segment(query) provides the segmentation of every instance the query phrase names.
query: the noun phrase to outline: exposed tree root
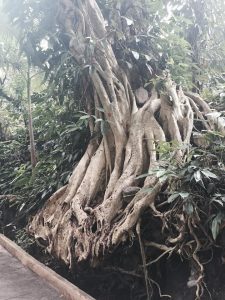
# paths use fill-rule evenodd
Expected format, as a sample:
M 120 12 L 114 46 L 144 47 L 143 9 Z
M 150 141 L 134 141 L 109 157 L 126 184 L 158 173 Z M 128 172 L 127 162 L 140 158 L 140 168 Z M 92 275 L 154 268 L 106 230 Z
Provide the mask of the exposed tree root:
M 191 221 L 184 220 L 182 212 L 180 218 L 178 213 L 176 219 L 177 224 L 167 225 L 173 209 L 169 210 L 168 217 L 156 209 L 157 198 L 162 189 L 169 185 L 168 178 L 160 180 L 154 175 L 148 176 L 145 180 L 137 177 L 156 168 L 160 163 L 160 154 L 157 150 L 157 146 L 166 142 L 175 142 L 177 146 L 174 149 L 173 157 L 178 164 L 182 164 L 190 146 L 193 132 L 196 128 L 194 119 L 200 119 L 202 126 L 200 130 L 218 130 L 223 133 L 225 132 L 223 120 L 214 117 L 207 103 L 197 95 L 190 93 L 185 93 L 173 83 L 169 75 L 166 75 L 160 97 L 149 98 L 142 107 L 138 108 L 134 94 L 126 76 L 118 64 L 110 45 L 105 39 L 106 34 L 103 17 L 94 0 L 82 1 L 76 1 L 76 6 L 72 0 L 60 0 L 63 14 L 59 17 L 64 23 L 65 30 L 71 38 L 70 45 L 70 52 L 81 65 L 83 57 L 87 60 L 83 63 L 89 63 L 92 58 L 83 56 L 87 45 L 86 38 L 91 37 L 97 44 L 94 55 L 93 70 L 90 75 L 92 88 L 95 92 L 89 95 L 93 102 L 104 110 L 100 117 L 108 124 L 108 130 L 104 132 L 102 139 L 92 139 L 83 157 L 73 172 L 68 185 L 53 195 L 36 215 L 30 224 L 29 229 L 39 241 L 46 245 L 49 252 L 61 259 L 67 264 L 72 265 L 73 260 L 81 261 L 88 259 L 94 264 L 102 256 L 122 242 L 132 238 L 134 229 L 143 213 L 147 209 L 151 207 L 152 214 L 160 218 L 167 229 L 172 226 L 177 235 L 168 235 L 168 246 L 151 242 L 145 245 L 155 247 L 169 254 L 173 252 L 182 252 L 182 245 L 187 225 L 196 245 L 194 251 L 191 245 L 194 268 L 198 276 L 195 280 L 197 298 L 201 298 L 203 282 L 203 269 L 197 254 L 201 246 Z M 97 123 L 92 129 L 96 133 L 99 127 Z M 126 191 L 131 191 L 130 197 L 125 197 Z M 145 276 L 147 285 L 148 277 L 145 266 Z M 95 108 L 95 112 L 98 118 L 100 113 Z M 146 267 L 155 261 L 145 263 Z M 176 248 L 179 244 L 181 249 Z M 74 25 L 74 16 L 76 21 Z

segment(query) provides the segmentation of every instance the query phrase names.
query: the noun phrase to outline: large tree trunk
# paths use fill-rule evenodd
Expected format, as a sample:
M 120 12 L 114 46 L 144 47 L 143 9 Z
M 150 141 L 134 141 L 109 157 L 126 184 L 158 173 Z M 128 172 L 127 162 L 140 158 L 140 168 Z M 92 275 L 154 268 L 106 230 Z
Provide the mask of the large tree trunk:
M 89 259 L 93 261 L 104 253 L 128 238 L 132 238 L 132 232 L 145 209 L 151 207 L 152 213 L 157 214 L 155 203 L 156 197 L 166 183 L 166 179 L 159 181 L 156 176 L 150 175 L 144 180 L 136 177 L 158 166 L 160 156 L 157 152 L 157 145 L 166 141 L 174 141 L 178 144 L 174 152 L 174 157 L 178 163 L 182 162 L 188 149 L 194 126 L 194 116 L 202 121 L 202 129 L 212 130 L 219 126 L 220 130 L 224 131 L 224 127 L 221 121 L 205 115 L 211 111 L 207 104 L 197 95 L 190 93 L 185 93 L 173 83 L 169 75 L 165 76 L 163 93 L 159 97 L 155 96 L 149 97 L 141 107 L 136 102 L 136 97 L 125 73 L 119 65 L 110 44 L 107 40 L 103 16 L 94 0 L 61 0 L 60 20 L 64 22 L 64 27 L 70 38 L 70 51 L 78 63 L 87 65 L 91 65 L 90 78 L 92 88 L 89 96 L 90 104 L 96 117 L 106 124 L 106 129 L 102 131 L 102 139 L 92 139 L 84 155 L 75 169 L 67 186 L 63 187 L 52 196 L 34 218 L 30 225 L 30 231 L 34 233 L 35 237 L 46 244 L 49 252 L 71 265 L 74 259 L 79 261 Z M 95 51 L 88 56 L 88 44 L 92 40 L 95 44 Z M 99 131 L 99 121 L 93 127 L 94 132 Z

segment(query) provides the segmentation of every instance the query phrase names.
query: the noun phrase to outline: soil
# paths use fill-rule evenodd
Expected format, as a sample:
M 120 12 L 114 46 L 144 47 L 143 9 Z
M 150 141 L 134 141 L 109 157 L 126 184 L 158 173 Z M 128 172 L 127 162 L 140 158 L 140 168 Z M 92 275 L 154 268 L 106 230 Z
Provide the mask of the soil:
M 98 300 L 136 300 L 147 299 L 144 277 L 139 279 L 133 275 L 133 265 L 140 263 L 140 259 L 137 253 L 138 244 L 134 242 L 133 246 L 125 250 L 119 249 L 113 255 L 105 260 L 104 265 L 92 268 L 86 263 L 84 263 L 74 266 L 73 270 L 69 270 L 66 266 L 45 253 L 41 248 L 35 247 L 30 251 L 33 256 L 41 261 L 74 284 Z M 188 262 L 181 261 L 178 256 L 173 256 L 169 259 L 164 259 L 152 269 L 150 276 L 160 284 L 162 294 L 171 296 L 171 298 L 163 297 L 163 299 L 184 300 L 195 300 L 195 288 L 188 288 L 187 284 L 190 274 L 190 270 Z M 202 298 L 204 300 L 221 300 L 225 299 L 225 265 L 221 263 L 221 251 L 217 250 L 211 262 L 206 265 L 205 280 L 207 283 L 207 288 Z M 160 299 L 157 287 L 153 285 L 154 293 L 152 300 L 158 300 Z M 125 274 L 117 270 L 119 268 L 131 273 L 132 274 Z
M 89 294 L 97 300 L 143 300 L 147 299 L 144 276 L 136 277 L 135 272 L 142 263 L 139 242 L 135 238 L 132 243 L 120 246 L 110 255 L 106 257 L 102 265 L 91 268 L 88 263 L 83 263 L 74 265 L 72 270 L 69 270 L 67 266 L 46 253 L 44 249 L 35 244 L 25 248 L 31 255 L 51 268 L 65 278 Z M 163 299 L 184 300 L 195 300 L 195 288 L 188 288 L 187 284 L 190 273 L 190 266 L 187 260 L 182 261 L 178 256 L 173 255 L 169 259 L 165 257 L 156 264 L 152 265 L 149 271 L 149 276 L 160 284 L 162 295 L 171 295 L 171 298 L 163 297 Z M 225 259 L 224 250 L 220 248 L 216 248 L 213 254 L 209 251 L 204 253 L 201 258 L 205 268 L 205 281 L 207 285 L 202 300 L 225 300 Z M 15 232 L 11 226 L 5 227 L 4 234 L 15 241 Z M 152 300 L 156 300 L 160 299 L 157 287 L 153 285 L 153 295 Z M 157 234 L 155 230 L 151 232 L 149 228 L 156 228 L 156 226 L 148 227 L 148 232 L 145 231 L 145 237 L 149 234 L 152 236 Z M 220 244 L 225 240 L 225 234 L 219 238 L 221 239 Z M 151 252 L 151 256 L 154 255 L 158 256 L 158 253 Z M 139 275 L 144 274 L 139 270 Z M 146 252 L 148 258 L 150 254 Z

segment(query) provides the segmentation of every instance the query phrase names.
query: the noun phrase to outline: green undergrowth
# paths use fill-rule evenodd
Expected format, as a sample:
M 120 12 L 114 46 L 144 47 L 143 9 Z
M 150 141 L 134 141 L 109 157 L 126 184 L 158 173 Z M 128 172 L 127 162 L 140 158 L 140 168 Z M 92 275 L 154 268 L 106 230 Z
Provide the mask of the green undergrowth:
M 8 233 L 20 243 L 26 245 L 26 235 L 24 235 L 24 229 L 29 219 L 57 189 L 66 184 L 74 168 L 81 157 L 89 139 L 89 131 L 87 127 L 87 120 L 82 118 L 83 114 L 77 112 L 71 116 L 67 116 L 63 113 L 53 120 L 48 117 L 48 122 L 42 119 L 45 117 L 42 111 L 40 119 L 34 119 L 34 124 L 36 127 L 35 135 L 37 139 L 36 148 L 38 155 L 38 162 L 33 171 L 30 162 L 29 142 L 26 137 L 27 133 L 25 130 L 15 136 L 15 139 L 0 142 L 0 219 L 0 231 L 7 234 Z

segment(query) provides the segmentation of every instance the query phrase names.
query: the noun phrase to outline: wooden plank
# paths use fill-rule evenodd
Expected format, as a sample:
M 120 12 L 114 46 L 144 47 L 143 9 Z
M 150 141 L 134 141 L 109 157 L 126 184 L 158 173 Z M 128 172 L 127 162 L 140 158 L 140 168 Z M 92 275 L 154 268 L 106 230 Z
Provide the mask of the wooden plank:
M 6 237 L 0 233 L 0 245 L 5 248 L 8 252 L 19 260 L 23 265 L 27 267 L 43 279 L 45 280 L 60 293 L 64 295 L 65 299 L 70 300 L 96 300 L 90 296 L 86 293 L 55 272 L 43 264 L 38 261 L 26 252 L 13 242 Z

